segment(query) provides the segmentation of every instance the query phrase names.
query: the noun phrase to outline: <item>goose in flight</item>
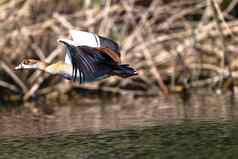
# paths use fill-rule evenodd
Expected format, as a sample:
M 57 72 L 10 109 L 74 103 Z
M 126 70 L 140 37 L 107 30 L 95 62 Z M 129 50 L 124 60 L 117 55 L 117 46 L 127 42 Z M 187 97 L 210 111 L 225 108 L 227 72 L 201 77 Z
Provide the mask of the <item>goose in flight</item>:
M 24 69 L 42 70 L 51 74 L 59 75 L 66 79 L 79 81 L 80 83 L 84 83 L 91 82 L 103 79 L 114 75 L 119 76 L 124 78 L 132 76 L 137 75 L 137 72 L 131 67 L 127 64 L 121 64 L 119 48 L 118 44 L 112 40 L 101 36 L 99 36 L 93 33 L 73 30 L 71 30 L 70 33 L 72 40 L 68 39 L 58 39 L 58 42 L 62 43 L 65 47 L 65 58 L 64 62 L 59 62 L 51 64 L 46 63 L 46 62 L 33 59 L 24 59 L 19 65 L 15 67 L 15 70 Z

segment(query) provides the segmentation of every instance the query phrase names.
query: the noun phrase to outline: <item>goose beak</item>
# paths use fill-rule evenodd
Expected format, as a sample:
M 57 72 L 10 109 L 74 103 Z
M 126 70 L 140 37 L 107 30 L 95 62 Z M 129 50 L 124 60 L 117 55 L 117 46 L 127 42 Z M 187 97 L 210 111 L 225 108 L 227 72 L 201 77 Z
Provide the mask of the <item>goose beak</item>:
M 23 68 L 21 64 L 17 65 L 14 69 L 14 70 L 18 70 Z

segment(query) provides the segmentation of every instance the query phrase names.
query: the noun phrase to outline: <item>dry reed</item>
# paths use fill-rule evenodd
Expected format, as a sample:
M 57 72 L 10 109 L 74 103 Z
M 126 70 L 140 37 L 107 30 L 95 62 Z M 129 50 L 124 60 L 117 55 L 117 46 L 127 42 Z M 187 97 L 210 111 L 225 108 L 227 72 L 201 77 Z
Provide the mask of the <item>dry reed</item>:
M 1 61 L 0 70 L 0 85 L 3 89 L 1 96 L 7 92 L 10 94 L 19 94 L 26 100 L 40 92 L 40 94 L 47 94 L 53 90 L 57 91 L 61 88 L 66 88 L 83 87 L 99 89 L 115 92 L 123 93 L 132 90 L 140 95 L 158 93 L 158 89 L 151 88 L 161 88 L 162 92 L 167 95 L 170 90 L 179 90 L 180 87 L 185 88 L 210 86 L 223 87 L 231 87 L 224 83 L 228 80 L 232 79 L 232 86 L 236 85 L 238 77 L 237 72 L 238 65 L 237 42 L 238 25 L 236 9 L 238 5 L 236 0 L 182 0 L 178 1 L 152 0 L 146 1 L 138 0 L 126 1 L 114 0 L 100 1 L 54 0 L 50 1 L 44 0 L 16 0 L 12 1 L 0 1 L 0 34 L 2 38 L 0 38 Z M 125 63 L 129 63 L 138 70 L 139 76 L 133 78 L 122 80 L 114 77 L 96 83 L 79 86 L 78 84 L 66 82 L 57 78 L 49 78 L 48 75 L 37 72 L 14 72 L 11 68 L 17 64 L 24 58 L 36 58 L 50 62 L 64 59 L 64 50 L 61 46 L 57 46 L 56 39 L 61 36 L 68 36 L 69 29 L 76 29 L 98 33 L 103 36 L 107 36 L 112 38 L 120 44 L 121 48 L 122 58 Z

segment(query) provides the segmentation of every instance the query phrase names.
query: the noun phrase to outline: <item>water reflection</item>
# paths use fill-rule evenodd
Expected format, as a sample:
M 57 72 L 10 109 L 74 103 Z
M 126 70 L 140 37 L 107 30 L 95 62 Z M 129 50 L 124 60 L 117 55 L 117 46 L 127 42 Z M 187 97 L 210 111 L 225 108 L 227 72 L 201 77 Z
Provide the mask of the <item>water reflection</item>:
M 209 158 L 224 159 L 237 158 L 238 146 L 238 113 L 236 97 L 231 98 L 230 94 L 224 95 L 218 95 L 211 92 L 206 92 L 192 92 L 189 98 L 185 98 L 178 95 L 167 97 L 159 97 L 135 98 L 128 96 L 119 98 L 109 97 L 99 97 L 91 96 L 89 99 L 84 96 L 78 96 L 65 102 L 54 103 L 47 101 L 43 101 L 35 103 L 27 103 L 23 106 L 9 107 L 0 107 L 0 158 L 8 159 L 17 158 L 27 158 L 52 159 L 56 158 L 73 159 L 103 159 L 107 158 L 116 159 L 127 159 L 131 158 L 142 159 L 157 159 L 162 158 L 169 159 L 173 158 L 180 159 L 188 158 L 193 159 L 200 159 Z
M 137 128 L 158 125 L 165 125 L 170 123 L 175 124 L 190 120 L 195 121 L 213 121 L 236 120 L 238 116 L 238 110 L 236 106 L 236 98 L 232 99 L 227 95 L 218 95 L 211 92 L 193 92 L 190 97 L 186 101 L 178 95 L 175 95 L 167 97 L 127 98 L 127 97 L 116 98 L 110 97 L 100 97 L 86 98 L 82 96 L 79 96 L 69 101 L 58 104 L 54 103 L 47 104 L 46 102 L 34 104 L 34 108 L 38 113 L 32 113 L 30 110 L 28 105 L 33 106 L 29 104 L 24 107 L 6 108 L 0 109 L 0 136 L 41 136 L 54 133 L 70 133 L 75 132 L 85 134 L 92 134 L 110 130 L 120 130 L 132 128 Z

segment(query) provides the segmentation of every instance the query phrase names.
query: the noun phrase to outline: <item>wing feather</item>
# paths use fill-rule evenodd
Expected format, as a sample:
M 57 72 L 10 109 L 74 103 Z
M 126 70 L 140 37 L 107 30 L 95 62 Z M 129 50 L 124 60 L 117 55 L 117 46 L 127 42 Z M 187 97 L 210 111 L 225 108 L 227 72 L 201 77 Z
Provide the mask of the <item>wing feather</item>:
M 76 47 L 65 43 L 67 51 L 65 53 L 69 55 L 72 66 L 73 67 L 72 78 L 74 80 L 78 79 L 80 83 L 91 81 L 93 81 L 98 78 L 106 74 L 110 73 L 112 69 L 112 65 L 116 63 L 111 56 L 96 49 L 92 47 L 86 46 L 80 46 Z
M 109 48 L 99 47 L 101 48 L 94 48 L 102 54 L 106 54 L 108 56 L 117 63 L 121 64 L 119 63 L 121 63 L 120 53 L 118 53 L 114 51 Z

